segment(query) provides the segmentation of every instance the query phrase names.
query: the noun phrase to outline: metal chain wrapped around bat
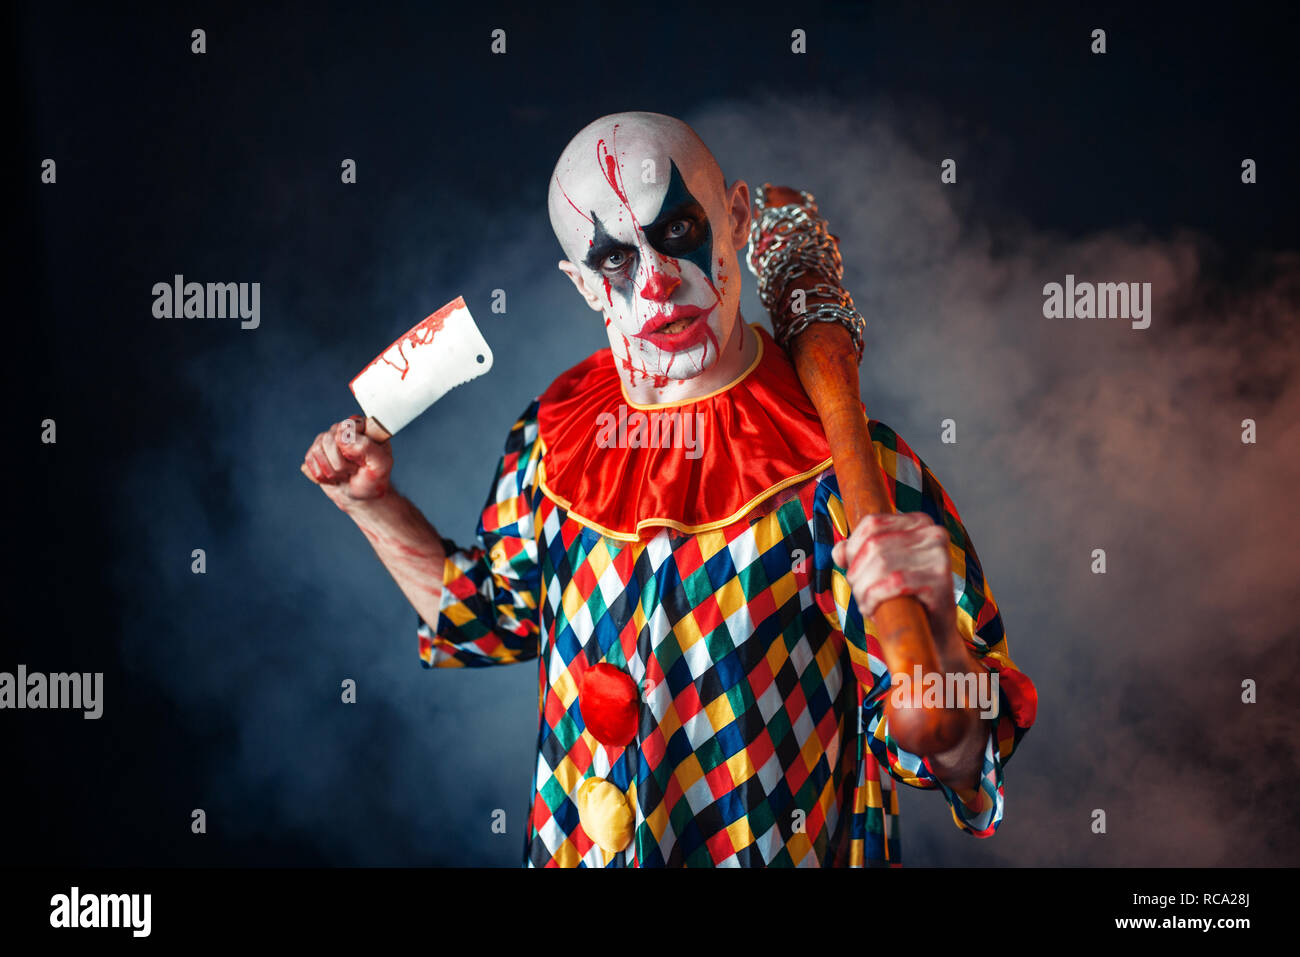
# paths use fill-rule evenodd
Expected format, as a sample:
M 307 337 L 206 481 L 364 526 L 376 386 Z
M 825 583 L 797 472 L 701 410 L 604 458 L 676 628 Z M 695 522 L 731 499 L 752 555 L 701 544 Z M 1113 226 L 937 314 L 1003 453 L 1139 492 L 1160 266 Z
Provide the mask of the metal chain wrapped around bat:
M 751 222 L 747 263 L 756 278 L 759 298 L 772 317 L 776 341 L 784 348 L 813 321 L 835 321 L 843 323 L 850 331 L 859 362 L 862 356 L 865 319 L 855 307 L 851 296 L 841 285 L 843 266 L 837 238 L 831 235 L 811 193 L 799 191 L 802 204 L 769 205 L 768 198 L 769 183 L 756 190 L 755 207 L 756 213 Z M 827 280 L 805 288 L 797 287 L 792 281 L 809 273 Z M 821 301 L 799 310 L 792 308 L 799 291 Z
M 839 285 L 844 271 L 836 237 L 830 234 L 810 192 L 765 184 L 757 191 L 747 262 L 757 281 L 759 298 L 771 315 L 775 339 L 789 352 L 799 378 L 818 412 L 832 457 L 836 479 L 850 531 L 865 515 L 894 512 L 870 435 L 859 386 L 859 365 L 862 355 L 865 320 L 854 307 L 851 296 Z M 877 637 L 891 675 L 912 675 L 918 665 L 926 675 L 942 673 L 925 609 L 915 597 L 902 596 L 880 603 L 873 616 Z M 892 734 L 904 749 L 918 755 L 950 749 L 963 735 L 961 718 L 955 709 L 897 706 L 890 699 L 884 705 Z M 802 289 L 805 309 L 795 309 Z

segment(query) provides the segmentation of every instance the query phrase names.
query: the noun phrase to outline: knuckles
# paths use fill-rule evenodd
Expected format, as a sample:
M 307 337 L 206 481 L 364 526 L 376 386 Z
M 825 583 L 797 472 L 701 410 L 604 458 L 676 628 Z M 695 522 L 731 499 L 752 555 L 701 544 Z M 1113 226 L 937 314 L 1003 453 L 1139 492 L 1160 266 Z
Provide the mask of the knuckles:
M 377 443 L 364 434 L 364 419 L 353 417 L 334 424 L 328 430 L 317 435 L 305 454 L 302 467 L 308 478 L 323 489 L 330 498 L 338 502 L 341 498 L 370 498 L 383 493 L 392 464 L 392 450 L 385 444 Z M 331 460 L 337 460 L 340 464 L 334 465 Z
M 938 528 L 925 513 L 909 512 L 907 513 L 878 513 L 864 516 L 853 530 L 848 539 L 851 545 L 861 546 L 870 543 L 883 536 L 921 530 L 930 527 Z
M 946 528 L 935 524 L 925 513 L 872 514 L 863 518 L 850 537 L 837 546 L 852 589 L 864 592 L 877 588 L 922 587 L 931 577 L 947 578 L 950 559 L 948 551 L 949 536 Z
M 846 576 L 859 609 L 866 618 L 872 616 L 881 604 L 893 598 L 905 595 L 916 596 L 929 610 L 943 605 L 942 596 L 949 592 L 951 573 L 950 539 L 947 528 L 934 522 L 926 513 L 872 514 L 863 518 L 849 537 L 836 544 L 836 561 L 846 568 Z

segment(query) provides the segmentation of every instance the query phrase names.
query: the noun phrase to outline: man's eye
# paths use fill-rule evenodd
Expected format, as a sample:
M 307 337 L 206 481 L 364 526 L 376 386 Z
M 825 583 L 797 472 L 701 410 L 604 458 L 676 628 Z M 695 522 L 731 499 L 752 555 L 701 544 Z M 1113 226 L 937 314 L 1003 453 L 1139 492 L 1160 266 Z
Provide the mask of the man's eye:
M 689 234 L 693 225 L 689 220 L 681 219 L 670 224 L 667 234 L 667 238 L 681 238 Z
M 602 264 L 604 268 L 617 270 L 623 267 L 627 262 L 629 257 L 625 251 L 613 251 L 605 259 Z

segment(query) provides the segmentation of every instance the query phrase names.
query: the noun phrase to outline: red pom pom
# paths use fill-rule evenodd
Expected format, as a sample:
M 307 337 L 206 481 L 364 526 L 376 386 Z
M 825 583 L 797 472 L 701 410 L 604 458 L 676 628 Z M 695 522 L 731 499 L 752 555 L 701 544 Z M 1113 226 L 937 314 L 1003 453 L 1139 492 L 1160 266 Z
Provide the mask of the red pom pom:
M 606 745 L 620 747 L 627 745 L 635 738 L 638 730 L 640 698 L 636 684 L 627 673 L 608 663 L 599 663 L 585 673 L 579 695 L 579 707 L 585 726 L 597 740 Z

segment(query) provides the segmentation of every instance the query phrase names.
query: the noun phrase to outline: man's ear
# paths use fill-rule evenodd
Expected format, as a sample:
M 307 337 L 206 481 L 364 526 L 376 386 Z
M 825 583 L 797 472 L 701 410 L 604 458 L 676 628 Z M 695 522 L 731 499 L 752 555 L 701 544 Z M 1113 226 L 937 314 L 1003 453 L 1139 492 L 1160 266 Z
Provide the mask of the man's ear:
M 573 263 L 567 260 L 560 260 L 557 267 L 571 280 L 579 292 L 593 310 L 603 312 L 604 308 L 599 295 L 588 287 L 578 267 Z
M 749 188 L 745 180 L 737 180 L 730 186 L 727 197 L 730 226 L 729 240 L 733 249 L 738 250 L 742 249 L 748 244 L 751 219 L 751 201 Z

